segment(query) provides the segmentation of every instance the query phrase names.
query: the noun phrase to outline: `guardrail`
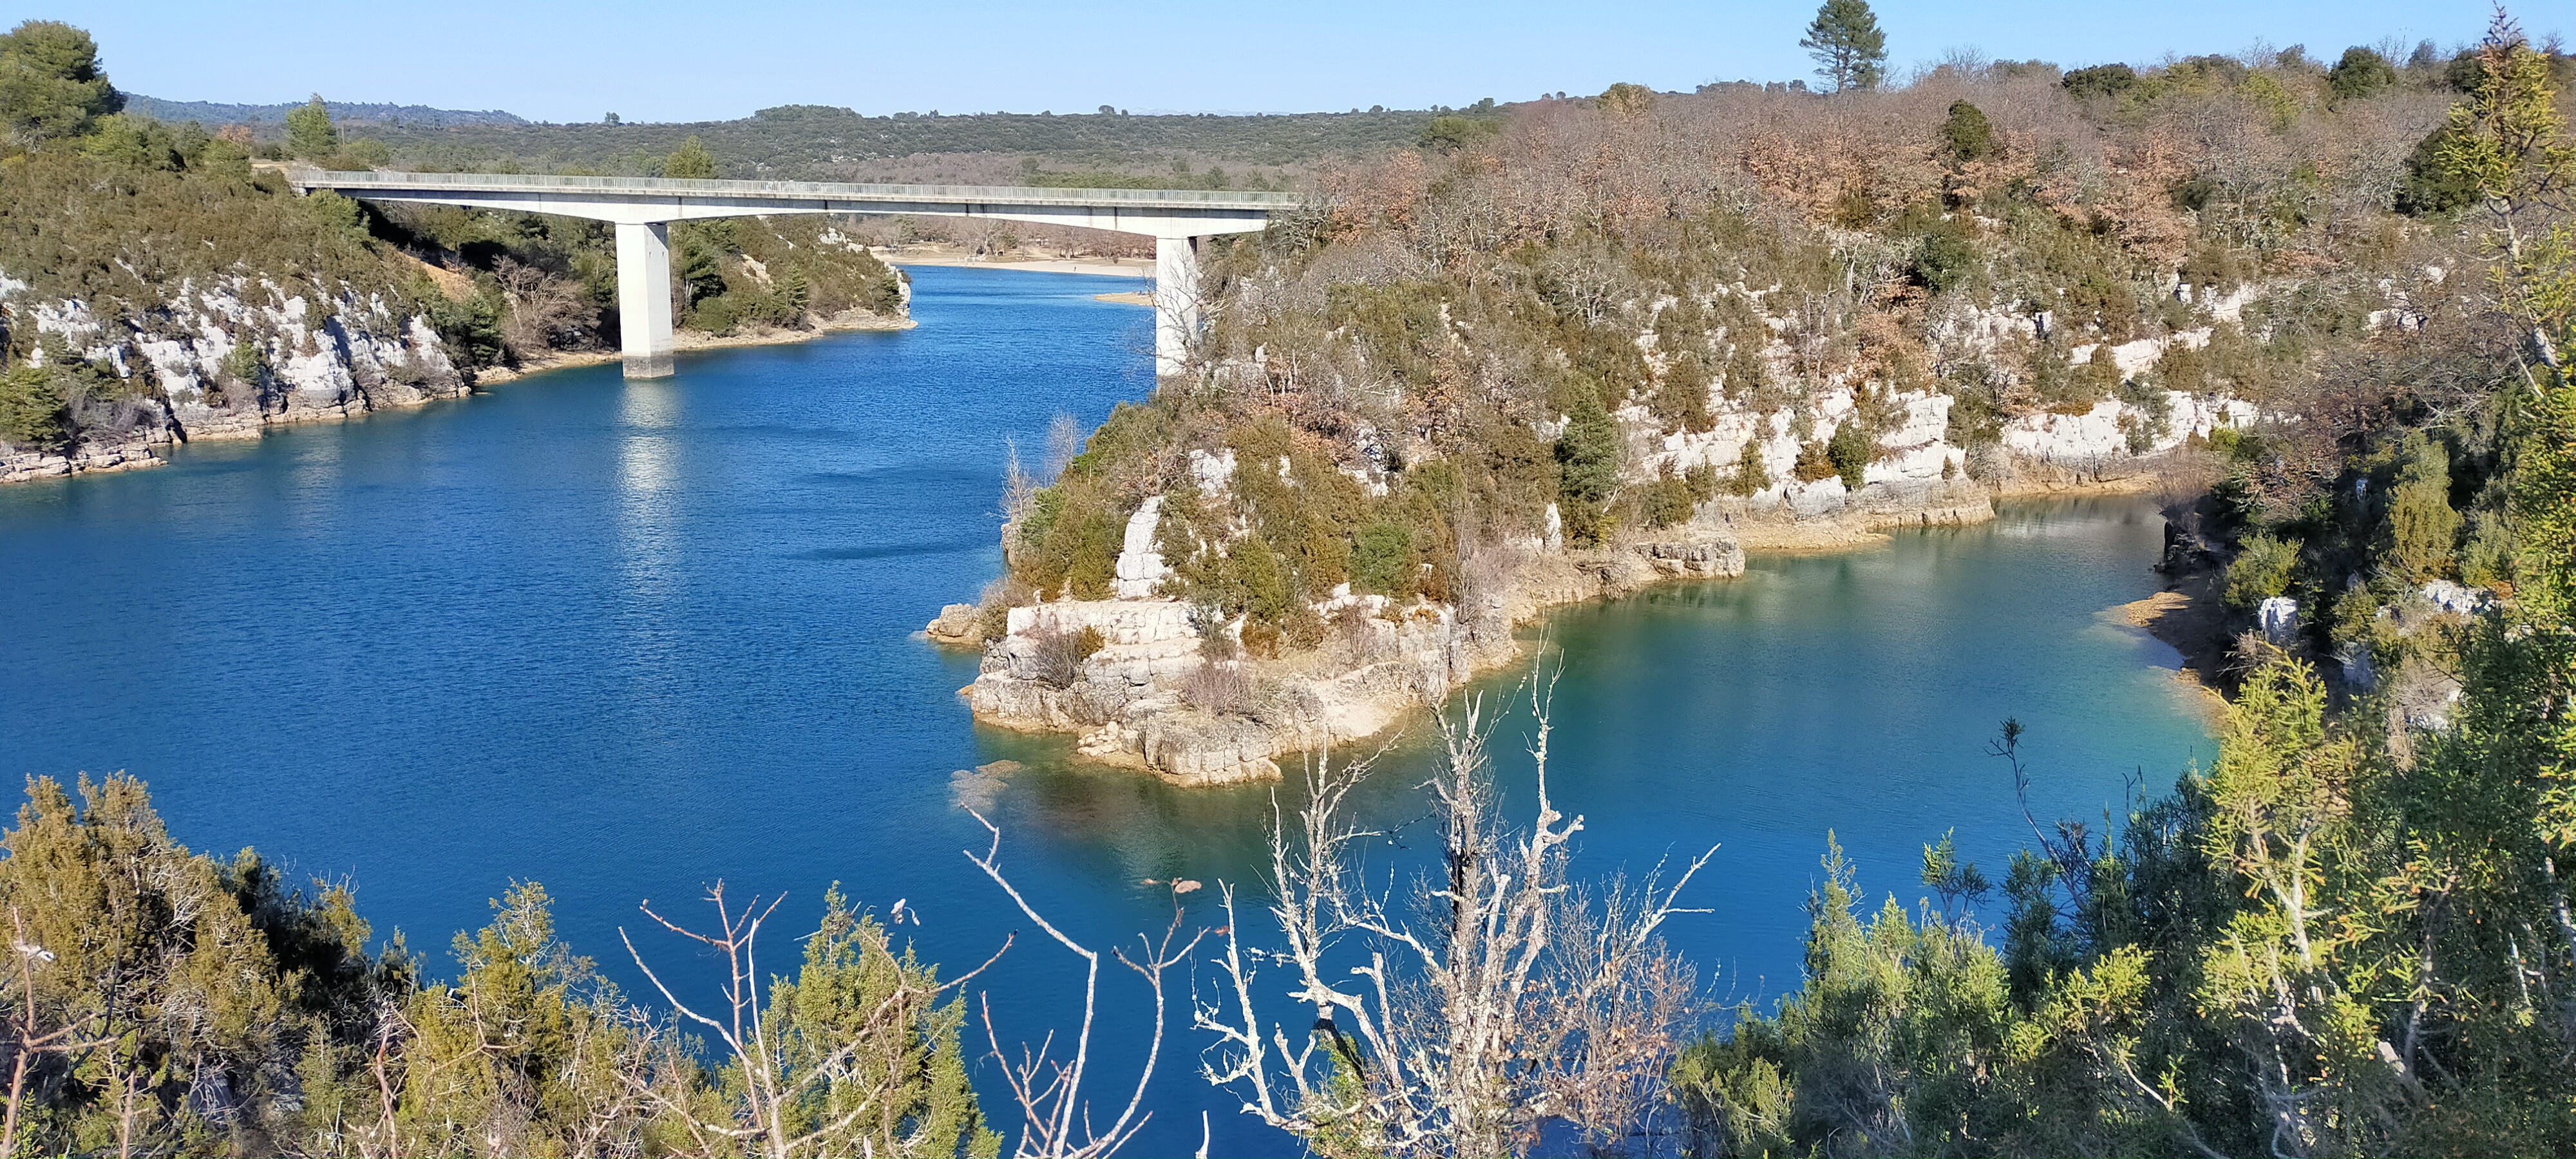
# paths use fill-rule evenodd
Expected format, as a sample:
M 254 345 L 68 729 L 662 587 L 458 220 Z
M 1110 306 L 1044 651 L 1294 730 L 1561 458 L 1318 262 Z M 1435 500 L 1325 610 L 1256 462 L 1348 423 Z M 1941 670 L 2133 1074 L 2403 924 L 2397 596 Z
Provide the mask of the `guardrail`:
M 289 169 L 288 180 L 302 190 L 329 189 L 359 193 L 369 188 L 476 192 L 555 191 L 603 195 L 745 197 L 799 200 L 925 202 L 1274 211 L 1302 206 L 1304 195 L 1285 192 L 1210 190 L 1092 189 L 802 182 L 500 174 L 430 173 Z

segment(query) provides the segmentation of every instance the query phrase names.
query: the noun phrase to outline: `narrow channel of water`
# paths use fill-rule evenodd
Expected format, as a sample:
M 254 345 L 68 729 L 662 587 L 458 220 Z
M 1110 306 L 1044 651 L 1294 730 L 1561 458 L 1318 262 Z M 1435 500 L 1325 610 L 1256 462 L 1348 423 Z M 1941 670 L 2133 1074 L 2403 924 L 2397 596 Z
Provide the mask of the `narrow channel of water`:
M 254 845 L 304 874 L 356 880 L 363 913 L 445 966 L 443 946 L 513 880 L 541 880 L 558 899 L 559 930 L 631 991 L 643 986 L 616 939 L 641 898 L 674 905 L 721 877 L 735 894 L 789 892 L 790 925 L 810 921 L 831 881 L 880 912 L 906 899 L 924 955 L 964 968 L 1025 923 L 959 853 L 987 838 L 956 801 L 952 772 L 1010 758 L 1025 766 L 992 801 L 1014 880 L 1062 926 L 1099 946 L 1170 921 L 1170 895 L 1144 879 L 1252 880 L 1270 790 L 1176 791 L 1134 774 L 1073 764 L 1070 741 L 976 728 L 953 693 L 975 669 L 912 635 L 945 602 L 969 598 L 998 571 L 994 510 L 1005 437 L 1032 449 L 1058 410 L 1088 424 L 1150 389 L 1150 314 L 1091 299 L 1121 280 L 934 268 L 915 271 L 918 330 L 686 356 L 674 380 L 625 384 L 612 366 L 547 374 L 453 404 L 182 451 L 162 470 L 0 489 L 0 777 L 124 769 L 148 780 L 176 836 L 201 850 Z M 1830 829 L 1860 863 L 1869 889 L 1913 900 L 1921 846 L 1949 830 L 1993 873 L 2028 834 L 2004 771 L 1982 748 L 2006 714 L 2028 723 L 2041 813 L 2098 816 L 2137 774 L 2152 792 L 2212 748 L 2164 648 L 2100 614 L 2151 592 L 2161 525 L 2142 503 L 2013 505 L 1991 526 L 1898 534 L 1886 547 L 1839 556 L 1758 559 L 1742 581 L 1674 586 L 1557 613 L 1543 630 L 1562 662 L 1552 783 L 1560 807 L 1586 816 L 1578 869 L 1631 869 L 1721 844 L 1675 937 L 1728 996 L 1774 996 L 1795 983 L 1805 896 Z M 1142 1154 L 1189 1151 L 1209 1110 L 1222 1154 L 1278 1150 L 1195 1079 L 1196 1039 L 1177 1027 Z M 1079 1016 L 1077 962 L 1026 936 L 991 977 L 1006 1043 Z M 1419 727 L 1383 759 L 1367 808 L 1392 827 L 1416 816 L 1428 752 Z M 1105 1067 L 1142 1051 L 1141 988 L 1114 979 Z M 692 986 L 712 985 L 708 962 L 636 932 Z M 1514 715 L 1496 733 L 1507 782 L 1527 786 Z M 1405 865 L 1422 843 L 1402 833 L 1377 863 Z M 1212 925 L 1209 890 L 1194 896 L 1188 920 Z M 1520 677 L 1506 672 L 1479 687 L 1499 699 Z

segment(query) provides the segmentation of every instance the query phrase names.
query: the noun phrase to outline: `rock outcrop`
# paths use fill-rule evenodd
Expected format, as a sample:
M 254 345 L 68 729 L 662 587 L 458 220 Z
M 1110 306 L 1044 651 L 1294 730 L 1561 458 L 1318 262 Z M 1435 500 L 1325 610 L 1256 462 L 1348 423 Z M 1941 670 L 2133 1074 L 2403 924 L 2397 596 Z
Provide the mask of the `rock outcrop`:
M 1005 727 L 1074 733 L 1082 757 L 1149 771 L 1180 785 L 1215 785 L 1280 776 L 1280 757 L 1373 738 L 1445 697 L 1459 684 L 1518 655 L 1511 628 L 1557 604 L 1623 594 L 1672 578 L 1728 578 L 1744 572 L 1744 552 L 1714 523 L 1674 529 L 1672 538 L 1585 551 L 1548 551 L 1536 547 L 1501 570 L 1512 579 L 1463 608 L 1338 590 L 1314 608 L 1331 627 L 1323 646 L 1271 662 L 1241 658 L 1240 623 L 1208 624 L 1185 603 L 1144 593 L 1097 601 L 1062 600 L 1009 609 L 1004 634 L 984 643 L 976 608 L 951 604 L 924 632 L 944 644 L 982 643 L 985 654 L 978 678 L 960 691 L 979 720 Z M 1144 545 L 1131 521 L 1128 548 Z M 1097 645 L 1075 659 L 1066 650 Z M 1122 554 L 1121 591 L 1129 570 Z
M 78 300 L 22 301 L 14 283 L 0 278 L 0 298 L 13 317 L 30 319 L 40 340 L 32 360 L 41 367 L 48 346 L 113 372 L 134 400 L 130 425 L 115 439 L 85 438 L 64 449 L 0 448 L 0 483 L 159 464 L 159 449 L 184 440 L 256 438 L 269 425 L 348 417 L 463 395 L 470 388 L 425 317 L 400 312 L 379 295 L 320 302 L 267 281 L 235 275 L 206 284 L 185 280 L 158 309 L 109 321 Z

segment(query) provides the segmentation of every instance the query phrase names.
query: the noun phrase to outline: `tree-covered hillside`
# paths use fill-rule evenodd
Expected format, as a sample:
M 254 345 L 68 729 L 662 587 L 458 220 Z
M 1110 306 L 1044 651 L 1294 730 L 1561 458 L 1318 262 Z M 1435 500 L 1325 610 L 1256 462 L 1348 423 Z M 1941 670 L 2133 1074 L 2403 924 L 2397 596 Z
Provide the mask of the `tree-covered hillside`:
M 155 119 L 176 124 L 194 120 L 207 125 L 285 126 L 291 113 L 306 107 L 304 102 L 257 105 L 200 101 L 168 100 L 136 94 L 126 94 L 126 109 Z M 525 124 L 524 119 L 502 110 L 455 110 L 380 102 L 352 102 L 326 101 L 328 114 L 340 124 L 403 124 L 434 127 L 473 124 Z
M 1131 115 L 1120 112 L 860 115 L 842 107 L 801 105 L 765 109 L 748 118 L 719 122 L 543 124 L 452 116 L 447 123 L 403 113 L 364 117 L 362 131 L 390 147 L 390 163 L 411 169 L 652 175 L 684 140 L 695 137 L 722 160 L 718 175 L 729 178 L 828 180 L 910 180 L 923 173 L 924 158 L 943 158 L 960 172 L 1015 182 L 1022 165 L 1104 171 L 1186 187 L 1208 184 L 1206 168 L 1231 169 L 1235 178 L 1216 177 L 1217 187 L 1286 180 L 1281 172 L 1416 144 L 1441 110 L 1259 115 Z M 284 146 L 283 116 L 248 122 L 262 141 Z M 1174 171 L 1175 161 L 1197 171 Z

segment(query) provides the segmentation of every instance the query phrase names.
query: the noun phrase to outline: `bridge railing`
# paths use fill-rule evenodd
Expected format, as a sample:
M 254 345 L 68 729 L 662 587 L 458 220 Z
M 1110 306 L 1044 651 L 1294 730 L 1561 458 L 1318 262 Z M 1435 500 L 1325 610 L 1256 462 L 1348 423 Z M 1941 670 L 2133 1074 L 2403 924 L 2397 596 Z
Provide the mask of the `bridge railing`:
M 1274 211 L 1303 205 L 1304 195 L 1288 192 L 1211 190 L 1112 189 L 807 182 L 506 174 L 432 173 L 290 169 L 287 178 L 303 189 L 325 188 L 359 193 L 367 188 L 475 192 L 525 191 L 644 196 L 768 197 L 784 199 L 1101 206 Z

